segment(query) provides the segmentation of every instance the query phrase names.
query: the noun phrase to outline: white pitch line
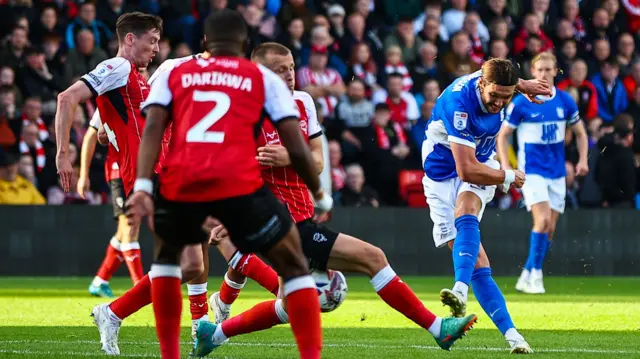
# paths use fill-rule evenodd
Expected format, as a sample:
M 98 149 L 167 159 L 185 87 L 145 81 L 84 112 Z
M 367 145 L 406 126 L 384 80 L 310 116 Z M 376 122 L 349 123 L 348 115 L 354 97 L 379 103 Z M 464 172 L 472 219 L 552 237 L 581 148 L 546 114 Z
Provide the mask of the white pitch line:
M 324 343 L 322 347 L 339 348 L 354 348 L 377 349 L 401 349 L 408 348 L 424 350 L 442 350 L 439 346 L 416 345 L 396 345 L 345 343 L 340 344 L 336 343 Z M 551 348 L 547 349 L 534 349 L 535 352 L 562 353 L 608 354 L 640 354 L 640 351 L 626 350 L 593 349 L 577 348 L 554 349 Z M 52 340 L 0 340 L 0 344 L 78 344 L 99 345 L 99 341 L 79 340 L 70 341 Z M 278 347 L 282 348 L 289 347 L 295 347 L 294 343 L 249 342 L 248 342 L 230 342 L 224 346 L 255 347 Z M 454 347 L 453 351 L 508 351 L 507 347 Z M 158 345 L 158 342 L 150 341 L 119 341 L 119 344 L 128 345 Z M 181 345 L 191 345 L 191 342 L 182 342 Z M 67 352 L 49 352 L 52 353 L 64 354 Z M 132 357 L 140 356 L 131 354 Z M 148 357 L 147 354 L 142 356 Z
M 71 351 L 52 351 L 28 350 L 14 350 L 0 349 L 0 353 L 7 354 L 29 355 L 52 356 L 58 356 L 62 355 L 69 356 L 79 356 L 83 357 L 92 356 L 103 354 L 102 352 L 87 351 L 83 352 Z M 157 355 L 147 354 L 119 354 L 123 357 L 144 358 L 157 358 Z

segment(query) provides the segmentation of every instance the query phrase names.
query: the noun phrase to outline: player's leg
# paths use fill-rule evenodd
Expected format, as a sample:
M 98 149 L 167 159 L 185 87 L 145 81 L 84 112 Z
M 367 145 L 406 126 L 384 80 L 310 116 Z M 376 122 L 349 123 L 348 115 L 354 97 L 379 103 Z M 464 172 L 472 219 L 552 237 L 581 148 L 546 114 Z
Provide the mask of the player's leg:
M 440 318 L 428 310 L 407 284 L 402 281 L 390 266 L 384 253 L 381 249 L 354 237 L 341 233 L 336 238 L 331 250 L 327 264 L 327 268 L 348 272 L 355 272 L 368 275 L 371 279 L 371 283 L 374 289 L 385 303 L 404 315 L 418 325 L 430 332 L 442 348 L 448 350 L 464 333 L 470 329 L 477 319 L 476 315 L 471 315 L 465 318 Z M 332 231 L 324 229 L 321 225 L 316 227 L 320 229 L 319 233 L 327 238 L 331 236 Z M 303 244 L 309 242 L 316 247 L 330 241 L 319 243 L 303 237 Z M 315 251 L 322 253 L 322 249 Z
M 551 214 L 547 184 L 545 179 L 536 175 L 530 175 L 522 189 L 526 206 L 532 214 L 533 224 L 529 240 L 529 250 L 527 260 L 520 276 L 516 284 L 516 290 L 526 293 L 532 293 L 536 291 L 532 287 L 532 280 L 538 273 L 538 265 L 543 257 L 542 252 L 548 240 L 548 231 L 550 226 Z
M 504 336 L 510 347 L 512 353 L 527 354 L 533 352 L 524 338 L 516 329 L 507 308 L 505 299 L 497 284 L 492 277 L 490 263 L 487 255 L 482 245 L 480 245 L 478 257 L 471 281 L 473 290 L 476 298 L 483 309 L 489 316 L 496 326 Z M 453 248 L 455 244 L 450 242 L 449 247 Z
M 142 264 L 141 251 L 138 239 L 139 233 L 131 234 L 130 228 L 127 222 L 126 216 L 122 215 L 118 217 L 119 225 L 122 229 L 121 249 L 133 283 L 136 284 L 144 276 L 144 272 Z
M 113 355 L 119 355 L 118 338 L 118 334 L 123 320 L 135 313 L 152 302 L 151 291 L 151 279 L 149 274 L 147 274 L 129 290 L 110 304 L 101 304 L 94 307 L 92 311 L 93 320 L 99 331 L 103 351 L 108 354 Z M 188 281 L 196 277 L 202 273 L 204 268 L 202 254 L 201 244 L 192 245 L 186 246 L 182 253 L 181 263 L 182 281 Z
M 208 250 L 209 248 L 208 244 L 204 244 L 201 246 L 203 269 L 202 271 L 198 276 L 187 283 L 188 297 L 189 297 L 192 326 L 191 334 L 193 339 L 195 339 L 195 331 L 200 320 L 208 321 L 209 319 L 208 315 L 207 290 L 207 285 L 209 270 L 209 254 Z
M 109 282 L 110 279 L 124 260 L 124 256 L 121 249 L 121 241 L 124 233 L 124 229 L 120 224 L 119 217 L 124 214 L 123 208 L 125 196 L 121 178 L 109 181 L 114 218 L 118 221 L 117 230 L 115 234 L 111 239 L 107 248 L 105 256 L 101 265 L 89 288 L 89 292 L 94 296 L 109 297 L 113 297 Z

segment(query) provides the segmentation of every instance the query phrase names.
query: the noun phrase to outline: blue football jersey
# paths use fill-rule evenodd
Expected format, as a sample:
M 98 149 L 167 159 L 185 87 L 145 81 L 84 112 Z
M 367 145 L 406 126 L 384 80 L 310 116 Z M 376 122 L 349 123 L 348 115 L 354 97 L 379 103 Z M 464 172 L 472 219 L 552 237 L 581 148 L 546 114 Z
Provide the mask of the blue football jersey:
M 550 179 L 560 178 L 566 176 L 565 161 L 565 152 L 564 143 L 566 124 L 572 125 L 580 120 L 578 109 L 574 100 L 565 92 L 554 88 L 553 95 L 542 104 L 533 104 L 523 96 L 516 97 L 508 107 L 506 125 L 517 129 L 518 151 L 518 167 L 527 174 L 535 174 Z
M 488 113 L 482 102 L 478 85 L 478 80 L 481 75 L 481 71 L 476 72 L 456 79 L 438 98 L 426 127 L 425 136 L 422 146 L 422 157 L 425 174 L 434 181 L 440 181 L 451 178 L 457 177 L 455 161 L 450 148 L 450 143 L 457 143 L 474 148 L 479 162 L 485 162 L 495 155 L 496 136 L 505 117 L 505 108 L 496 114 Z

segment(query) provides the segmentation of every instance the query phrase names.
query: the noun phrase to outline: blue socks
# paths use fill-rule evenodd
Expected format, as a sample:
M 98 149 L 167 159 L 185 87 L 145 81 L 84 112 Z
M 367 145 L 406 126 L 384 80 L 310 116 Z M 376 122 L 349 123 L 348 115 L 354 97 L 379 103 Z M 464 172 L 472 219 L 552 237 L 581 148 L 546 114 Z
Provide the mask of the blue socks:
M 480 237 L 479 222 L 477 217 L 472 215 L 463 215 L 455 220 L 455 226 L 457 230 L 457 235 L 453 245 L 452 252 L 455 274 L 455 281 L 465 283 L 467 286 L 471 282 L 472 276 L 479 252 L 480 242 Z
M 529 254 L 525 265 L 525 269 L 530 271 L 533 269 L 542 269 L 542 267 L 546 253 L 550 245 L 550 241 L 548 239 L 548 233 L 538 233 L 532 231 L 530 237 L 530 243 Z
M 479 268 L 473 271 L 472 282 L 472 287 L 476 298 L 480 305 L 503 335 L 511 328 L 515 327 L 509 314 L 506 305 L 505 299 L 499 288 L 491 275 L 491 268 Z

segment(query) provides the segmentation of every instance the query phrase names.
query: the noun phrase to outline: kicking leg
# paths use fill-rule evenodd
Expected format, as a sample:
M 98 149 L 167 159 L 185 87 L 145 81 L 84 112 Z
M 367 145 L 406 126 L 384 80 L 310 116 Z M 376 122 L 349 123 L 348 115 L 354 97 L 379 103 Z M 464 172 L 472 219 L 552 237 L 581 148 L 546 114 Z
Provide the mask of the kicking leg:
M 389 264 L 385 255 L 381 249 L 354 237 L 340 233 L 332 247 L 327 267 L 336 270 L 366 274 L 371 278 L 371 283 L 378 295 L 390 306 L 432 334 L 440 346 L 445 350 L 449 350 L 453 343 L 469 330 L 477 318 L 474 314 L 462 319 L 455 318 L 441 319 L 427 309 L 407 284 L 399 278 Z
M 481 306 L 497 327 L 504 336 L 511 349 L 511 353 L 526 354 L 533 352 L 529 345 L 522 336 L 516 329 L 507 308 L 505 299 L 502 293 L 492 277 L 489 259 L 483 247 L 481 245 L 476 266 L 472 276 L 472 285 L 475 296 Z

